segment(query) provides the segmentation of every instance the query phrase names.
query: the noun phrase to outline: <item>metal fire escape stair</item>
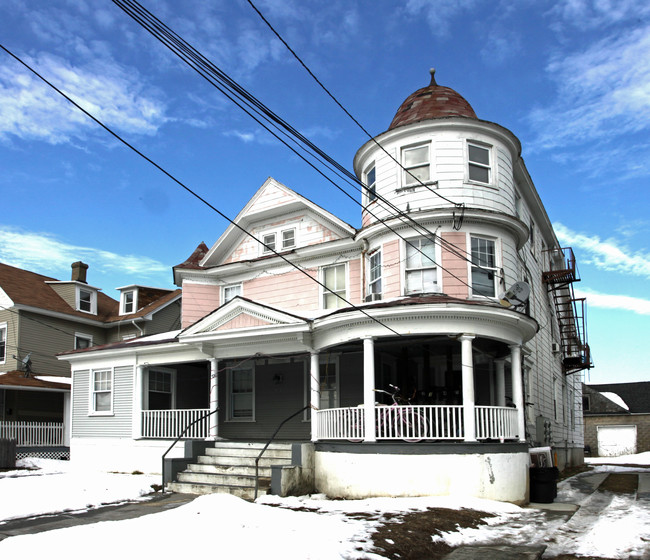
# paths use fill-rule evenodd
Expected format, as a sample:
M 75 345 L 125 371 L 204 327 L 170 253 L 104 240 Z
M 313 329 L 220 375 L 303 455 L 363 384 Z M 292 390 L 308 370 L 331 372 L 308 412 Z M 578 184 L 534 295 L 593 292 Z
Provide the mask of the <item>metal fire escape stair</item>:
M 577 271 L 575 257 L 572 249 L 568 247 L 546 251 L 548 257 L 549 269 L 542 274 L 542 279 L 552 297 L 558 323 L 560 343 L 562 355 L 563 370 L 566 376 L 592 367 L 590 349 L 586 339 L 585 314 L 585 298 L 575 298 L 573 283 L 580 281 Z

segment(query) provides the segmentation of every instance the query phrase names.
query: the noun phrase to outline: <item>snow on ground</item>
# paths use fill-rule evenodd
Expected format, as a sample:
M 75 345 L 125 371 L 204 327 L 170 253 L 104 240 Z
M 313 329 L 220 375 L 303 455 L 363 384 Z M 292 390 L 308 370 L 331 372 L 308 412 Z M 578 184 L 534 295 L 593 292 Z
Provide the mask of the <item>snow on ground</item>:
M 540 510 L 486 500 L 451 498 L 377 498 L 365 500 L 328 500 L 321 496 L 292 498 L 262 497 L 255 504 L 227 495 L 207 495 L 172 510 L 128 520 L 103 522 L 5 539 L 0 542 L 0 558 L 22 557 L 37 558 L 46 550 L 48 559 L 72 559 L 84 557 L 91 553 L 96 560 L 131 556 L 135 550 L 145 550 L 149 557 L 161 559 L 203 554 L 210 545 L 221 557 L 266 558 L 329 560 L 334 558 L 357 559 L 378 559 L 383 557 L 367 552 L 372 546 L 371 535 L 380 513 L 416 511 L 435 507 L 476 509 L 494 514 L 487 525 L 474 529 L 465 529 L 440 536 L 450 545 L 504 542 L 511 544 L 547 544 L 547 557 L 563 553 L 591 554 L 613 558 L 639 558 L 650 549 L 650 508 L 647 501 L 637 502 L 634 495 L 591 493 L 585 477 L 603 477 L 612 472 L 629 472 L 631 468 L 598 464 L 592 470 L 559 483 L 557 502 L 577 503 L 582 507 L 569 521 Z M 38 460 L 39 471 L 15 471 L 0 473 L 0 520 L 58 511 L 90 508 L 104 503 L 143 498 L 159 477 L 76 471 L 70 463 Z M 650 465 L 649 453 L 618 459 L 619 463 Z M 367 513 L 368 517 L 350 516 L 351 513 Z M 650 473 L 650 468 L 635 469 Z

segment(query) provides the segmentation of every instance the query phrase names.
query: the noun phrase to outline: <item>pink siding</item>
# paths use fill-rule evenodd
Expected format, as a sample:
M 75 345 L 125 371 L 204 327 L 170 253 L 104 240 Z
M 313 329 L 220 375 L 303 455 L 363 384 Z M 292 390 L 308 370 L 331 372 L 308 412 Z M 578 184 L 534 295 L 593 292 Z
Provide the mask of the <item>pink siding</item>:
M 247 298 L 264 304 L 284 310 L 290 310 L 300 316 L 300 310 L 311 310 L 319 308 L 319 286 L 314 281 L 304 274 L 298 271 L 291 271 L 284 274 L 275 276 L 263 276 L 244 283 L 242 295 Z M 317 271 L 308 271 L 312 278 L 317 278 Z
M 220 290 L 219 286 L 188 283 L 183 283 L 182 308 L 182 327 L 184 328 L 192 324 L 215 309 L 220 306 Z
M 398 297 L 401 295 L 401 271 L 400 262 L 399 239 L 383 244 L 382 253 L 382 295 L 383 299 Z
M 256 318 L 244 313 L 243 313 L 219 327 L 217 330 L 225 330 L 241 328 L 261 326 L 270 324 L 269 322 L 258 318 Z
M 452 297 L 463 298 L 468 298 L 469 291 L 468 265 L 467 261 L 455 255 L 442 247 L 442 285 L 444 293 Z M 457 247 L 461 253 L 467 254 L 466 234 L 459 232 L 443 232 L 442 238 Z
M 362 290 L 361 267 L 362 258 L 357 258 L 348 262 L 349 282 L 349 301 L 353 304 L 357 305 L 362 303 Z

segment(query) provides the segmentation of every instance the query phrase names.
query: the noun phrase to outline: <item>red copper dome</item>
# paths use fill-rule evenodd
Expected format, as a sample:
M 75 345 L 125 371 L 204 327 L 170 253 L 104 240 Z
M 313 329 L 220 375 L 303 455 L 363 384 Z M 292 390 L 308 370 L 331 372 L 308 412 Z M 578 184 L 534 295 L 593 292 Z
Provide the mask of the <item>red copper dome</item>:
M 436 69 L 430 69 L 431 81 L 429 85 L 414 92 L 402 103 L 389 127 L 388 131 L 401 126 L 425 120 L 456 116 L 472 118 L 478 118 L 469 103 L 453 89 L 437 85 L 434 75 Z

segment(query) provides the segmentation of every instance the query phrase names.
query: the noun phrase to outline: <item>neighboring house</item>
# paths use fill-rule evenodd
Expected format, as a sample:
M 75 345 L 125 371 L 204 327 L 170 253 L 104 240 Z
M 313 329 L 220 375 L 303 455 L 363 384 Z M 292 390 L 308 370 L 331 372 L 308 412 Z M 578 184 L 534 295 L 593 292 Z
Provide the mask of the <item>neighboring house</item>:
M 650 382 L 623 383 L 583 385 L 583 405 L 585 440 L 585 446 L 593 456 L 617 456 L 650 451 Z
M 581 314 L 584 301 L 573 297 L 572 283 L 578 280 L 572 251 L 561 247 L 522 159 L 520 141 L 506 128 L 477 118 L 469 103 L 454 90 L 437 85 L 433 77 L 430 85 L 407 97 L 387 130 L 360 148 L 354 159 L 354 171 L 366 188 L 362 196 L 361 229 L 356 229 L 270 177 L 211 247 L 201 243 L 187 260 L 174 268 L 175 283 L 183 288 L 182 330 L 152 339 L 66 353 L 73 372 L 73 423 L 71 443 L 74 459 L 116 470 L 160 471 L 160 456 L 187 423 L 197 421 L 184 437 L 247 442 L 268 440 L 282 421 L 295 414 L 282 428 L 279 439 L 301 444 L 303 486 L 334 496 L 460 494 L 516 502 L 527 501 L 529 446 L 552 446 L 560 467 L 583 463 L 580 371 L 592 366 Z M 391 386 L 398 386 L 412 401 L 389 408 Z
M 132 285 L 120 289 L 120 301 L 114 300 L 86 282 L 87 265 L 78 261 L 72 265 L 71 281 L 62 281 L 0 263 L 0 421 L 2 425 L 0 437 L 8 436 L 16 427 L 15 423 L 67 423 L 70 392 L 70 366 L 56 358 L 56 354 L 68 350 L 92 347 L 176 328 L 180 323 L 180 290 L 164 290 Z

